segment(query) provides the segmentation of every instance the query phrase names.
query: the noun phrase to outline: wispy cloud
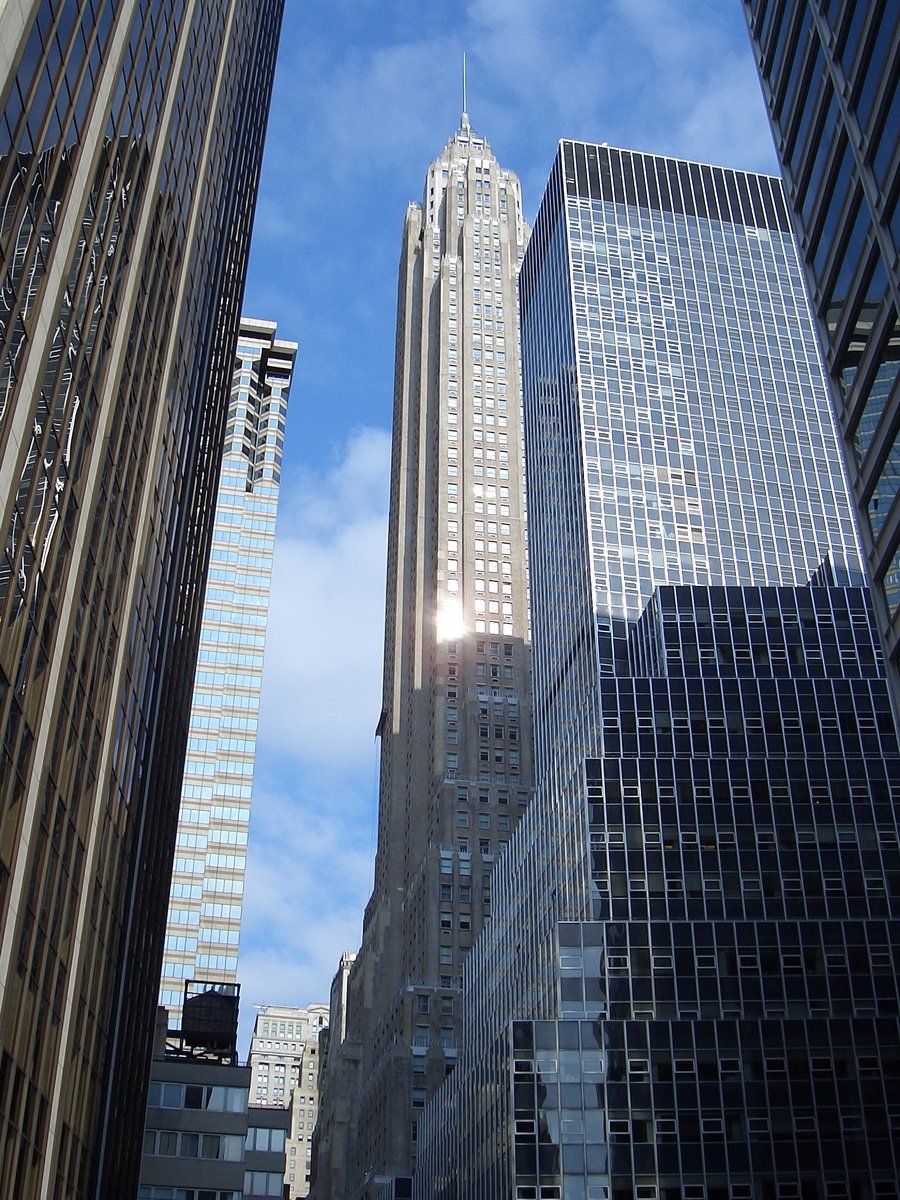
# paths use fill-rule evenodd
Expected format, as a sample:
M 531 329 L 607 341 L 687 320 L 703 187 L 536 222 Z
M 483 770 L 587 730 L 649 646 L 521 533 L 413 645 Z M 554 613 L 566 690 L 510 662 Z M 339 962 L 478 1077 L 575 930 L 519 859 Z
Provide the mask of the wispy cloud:
M 254 799 L 239 970 L 242 993 L 241 1015 L 242 1045 L 246 1045 L 257 1005 L 271 1003 L 303 1005 L 328 1001 L 330 982 L 343 949 L 357 949 L 360 940 L 362 912 L 371 886 L 373 849 L 374 753 L 368 768 L 349 772 L 336 762 L 330 770 L 297 769 L 278 781 L 267 770 Z
M 631 148 L 669 154 L 752 170 L 775 170 L 775 158 L 758 81 L 738 4 L 730 7 L 726 14 L 718 0 L 694 0 L 672 4 L 671 0 L 615 0 L 610 6 L 606 29 L 620 39 L 613 57 L 617 81 L 623 88 L 619 114 L 632 129 Z
M 254 1004 L 327 1001 L 329 983 L 342 950 L 358 947 L 362 912 L 371 886 L 377 770 L 374 731 L 380 708 L 381 671 L 390 437 L 385 430 L 359 428 L 338 445 L 329 464 L 295 470 L 282 496 L 267 642 L 239 968 L 244 1036 L 252 1023 Z
M 390 437 L 385 430 L 365 429 L 353 433 L 330 468 L 297 471 L 281 500 L 261 705 L 260 754 L 309 763 L 347 763 L 367 756 L 380 710 L 380 694 Z

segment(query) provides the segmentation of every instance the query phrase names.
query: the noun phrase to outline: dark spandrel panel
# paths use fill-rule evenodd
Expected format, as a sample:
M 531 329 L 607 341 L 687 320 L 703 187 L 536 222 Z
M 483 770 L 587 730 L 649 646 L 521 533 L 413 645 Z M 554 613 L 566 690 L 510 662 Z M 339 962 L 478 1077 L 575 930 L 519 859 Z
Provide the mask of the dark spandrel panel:
M 663 211 L 789 232 L 790 224 L 779 181 L 690 162 L 665 159 L 582 143 L 563 142 L 562 150 L 566 195 L 634 206 L 639 205 Z

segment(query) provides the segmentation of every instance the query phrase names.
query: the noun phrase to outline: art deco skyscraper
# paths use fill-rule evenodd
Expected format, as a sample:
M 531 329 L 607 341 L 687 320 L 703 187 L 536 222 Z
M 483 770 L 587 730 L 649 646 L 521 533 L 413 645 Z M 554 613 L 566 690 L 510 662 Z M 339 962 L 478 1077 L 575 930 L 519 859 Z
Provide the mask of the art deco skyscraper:
M 12 1197 L 117 1197 L 134 1195 L 191 690 L 245 266 L 281 15 L 281 0 L 151 3 L 135 0 L 38 0 L 0 8 L 0 514 L 3 529 L 0 604 L 0 1194 Z
M 900 97 L 900 14 L 889 0 L 743 0 L 790 207 L 825 356 L 830 388 L 873 591 L 873 600 L 895 698 L 895 713 L 900 716 L 900 249 Z
M 422 205 L 410 205 L 405 218 L 399 279 L 386 621 L 378 838 L 373 895 L 366 910 L 362 947 L 350 974 L 347 1039 L 360 1048 L 359 1084 L 354 1103 L 348 1187 L 352 1193 L 411 1171 L 417 1113 L 454 1064 L 459 1044 L 461 967 L 491 910 L 491 869 L 527 804 L 531 786 L 530 675 L 516 286 L 516 275 L 526 236 L 518 179 L 502 167 L 464 114 L 461 126 L 428 170 Z M 327 1194 L 327 1164 L 318 1166 L 316 1194 Z
M 458 1200 L 574 1196 L 585 1200 L 890 1196 L 897 1194 L 900 1111 L 890 1082 L 900 1056 L 898 788 L 900 757 L 844 479 L 802 275 L 778 179 L 585 144 L 563 142 L 519 274 L 534 658 L 535 795 L 495 873 L 494 914 L 465 968 L 464 1046 L 459 1063 L 422 1118 L 415 1196 Z
M 285 424 L 296 344 L 277 339 L 275 324 L 243 317 L 238 334 L 203 613 L 168 914 L 159 1003 L 169 1008 L 170 1027 L 178 1027 L 185 979 L 234 983 L 236 974 L 259 705 Z

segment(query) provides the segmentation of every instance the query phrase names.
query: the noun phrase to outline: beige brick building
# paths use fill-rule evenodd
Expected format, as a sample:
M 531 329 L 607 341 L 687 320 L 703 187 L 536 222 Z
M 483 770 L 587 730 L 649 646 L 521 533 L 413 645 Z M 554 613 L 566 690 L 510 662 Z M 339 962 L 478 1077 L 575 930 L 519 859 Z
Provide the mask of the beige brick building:
M 291 1108 L 291 1122 L 286 1147 L 285 1183 L 291 1200 L 308 1195 L 313 1132 L 318 1112 L 318 1061 L 320 1032 L 328 1025 L 328 1005 L 312 1004 L 305 1008 L 271 1005 L 261 1008 L 255 1020 L 248 1063 L 250 1070 L 250 1107 Z

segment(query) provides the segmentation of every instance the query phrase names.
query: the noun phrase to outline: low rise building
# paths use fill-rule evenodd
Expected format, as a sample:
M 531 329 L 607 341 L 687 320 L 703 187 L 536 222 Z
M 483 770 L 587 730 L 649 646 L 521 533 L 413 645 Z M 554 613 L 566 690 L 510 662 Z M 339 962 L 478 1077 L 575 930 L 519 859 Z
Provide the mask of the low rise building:
M 236 1048 L 238 985 L 190 983 L 186 986 L 181 1029 L 168 1029 L 168 1010 L 159 1007 L 146 1114 L 138 1200 L 250 1200 L 282 1196 L 290 1113 L 280 1108 L 250 1109 L 248 1104 L 251 1068 L 238 1062 Z
M 285 1152 L 284 1180 L 290 1200 L 302 1200 L 309 1194 L 313 1135 L 318 1115 L 319 1053 L 319 1035 L 328 1025 L 328 1005 L 312 1004 L 304 1008 L 276 1005 L 261 1007 L 255 1022 L 250 1051 L 250 1103 L 253 1108 L 274 1108 L 289 1111 L 290 1123 Z

